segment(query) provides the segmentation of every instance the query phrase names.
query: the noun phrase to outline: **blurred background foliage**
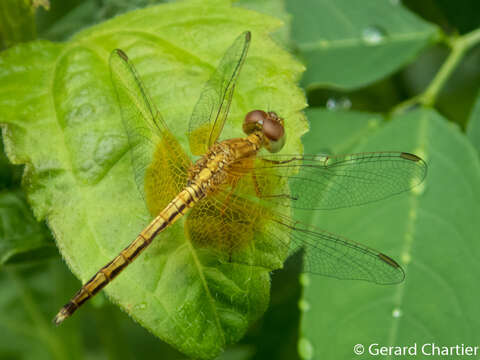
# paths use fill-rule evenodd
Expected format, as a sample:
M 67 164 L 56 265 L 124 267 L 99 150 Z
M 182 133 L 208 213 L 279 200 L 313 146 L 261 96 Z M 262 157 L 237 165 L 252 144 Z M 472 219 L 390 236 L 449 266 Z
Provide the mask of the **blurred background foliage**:
M 384 122 L 393 119 L 389 126 L 394 127 L 396 115 L 423 102 L 420 95 L 431 85 L 442 66 L 448 59 L 456 39 L 480 28 L 480 2 L 476 0 L 384 0 L 384 18 L 373 24 L 373 38 L 404 33 L 418 33 L 400 47 L 393 47 L 375 55 L 379 47 L 365 45 L 351 53 L 333 53 L 334 59 L 329 64 L 321 54 L 323 41 L 341 37 L 342 16 L 352 11 L 352 19 L 362 21 L 362 7 L 367 3 L 378 5 L 376 1 L 354 2 L 350 0 L 335 2 L 338 17 L 326 15 L 334 2 L 310 0 L 237 0 L 233 4 L 277 17 L 285 21 L 285 27 L 273 34 L 274 38 L 306 63 L 307 71 L 302 81 L 310 107 L 307 113 L 312 129 L 304 138 L 307 152 L 345 152 L 354 150 L 374 137 Z M 3 335 L 0 341 L 0 359 L 143 359 L 157 357 L 164 359 L 181 359 L 185 357 L 150 334 L 100 295 L 85 308 L 75 322 L 68 322 L 60 329 L 54 328 L 49 321 L 58 304 L 68 298 L 80 285 L 67 268 L 56 249 L 53 238 L 45 224 L 36 222 L 22 193 L 21 182 L 22 167 L 10 165 L 2 150 L 0 160 L 0 210 L 1 222 L 0 243 L 0 330 Z M 287 261 L 286 268 L 273 274 L 271 304 L 264 316 L 251 329 L 240 343 L 227 349 L 220 359 L 245 359 L 350 358 L 351 347 L 338 355 L 325 343 L 325 351 L 313 348 L 322 341 L 314 339 L 313 329 L 307 318 L 313 295 L 301 290 L 311 280 L 300 275 L 299 261 Z M 18 43 L 38 39 L 63 41 L 82 29 L 128 11 L 165 2 L 152 0 L 2 0 L 0 4 L 0 48 L 5 49 Z M 480 69 L 480 47 L 475 43 L 462 52 L 432 101 L 422 103 L 436 110 L 442 117 L 435 126 L 436 133 L 445 143 L 458 141 L 470 151 L 465 139 L 449 140 L 447 126 L 456 124 L 476 148 L 480 150 L 480 102 L 479 91 Z M 332 304 L 327 302 L 318 307 L 320 313 L 327 313 L 325 321 L 336 327 Z M 387 11 L 400 11 L 410 24 L 404 28 L 389 24 L 395 17 Z M 335 78 L 341 72 L 321 73 L 338 64 L 345 66 L 346 79 Z M 362 214 L 346 214 L 343 221 L 334 220 L 333 229 L 349 225 L 349 219 Z M 465 336 L 480 332 L 478 321 L 473 321 Z M 348 75 L 352 55 L 361 67 Z M 438 152 L 447 156 L 460 150 L 445 147 Z M 478 164 L 466 161 L 465 166 L 474 168 L 476 172 L 469 181 L 478 175 Z M 328 299 L 332 291 L 328 279 L 324 288 Z M 470 302 L 459 295 L 460 308 Z M 383 249 L 385 245 L 378 241 L 375 246 Z M 379 62 L 372 71 L 372 59 Z M 477 265 L 472 274 L 479 275 Z

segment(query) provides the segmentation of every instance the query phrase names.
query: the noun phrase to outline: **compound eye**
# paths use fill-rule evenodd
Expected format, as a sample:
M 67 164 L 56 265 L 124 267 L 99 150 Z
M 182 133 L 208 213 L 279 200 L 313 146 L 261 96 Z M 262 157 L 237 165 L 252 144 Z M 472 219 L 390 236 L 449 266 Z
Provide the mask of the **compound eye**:
M 264 121 L 263 126 L 263 133 L 265 137 L 265 143 L 264 145 L 267 150 L 272 153 L 280 151 L 284 147 L 286 137 L 282 119 L 278 117 L 276 113 L 270 111 L 268 118 Z
M 258 130 L 262 129 L 264 123 L 268 118 L 268 117 L 267 113 L 261 110 L 255 110 L 246 114 L 245 119 L 243 125 L 243 129 L 246 134 L 250 134 L 256 130 Z
M 263 120 L 264 122 L 268 117 L 267 113 L 261 110 L 255 110 L 246 114 L 245 119 L 245 123 L 258 123 L 263 124 Z
M 277 120 L 274 118 L 268 117 L 263 123 L 263 132 L 265 136 L 269 139 L 273 141 L 277 141 L 281 139 L 284 135 L 284 128 L 282 124 Z

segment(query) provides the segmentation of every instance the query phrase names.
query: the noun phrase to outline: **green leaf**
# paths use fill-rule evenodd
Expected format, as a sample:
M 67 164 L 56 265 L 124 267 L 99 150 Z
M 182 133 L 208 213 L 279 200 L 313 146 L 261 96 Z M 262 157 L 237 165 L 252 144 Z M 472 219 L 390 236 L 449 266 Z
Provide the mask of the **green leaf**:
M 0 299 L 0 330 L 2 334 L 2 341 L 0 341 L 0 358 L 4 359 L 47 360 L 51 359 L 60 360 L 70 359 L 74 360 L 81 359 L 81 349 L 75 341 L 74 332 L 70 325 L 62 332 L 57 331 L 51 325 L 46 311 L 52 308 L 54 300 L 60 300 L 56 297 L 64 294 L 65 282 L 60 281 L 68 276 L 58 261 L 56 266 L 41 265 L 31 266 L 13 266 L 0 269 L 0 285 L 2 289 L 2 295 Z M 51 292 L 50 285 L 55 284 L 55 291 Z
M 8 50 L 0 60 L 0 83 L 4 84 L 0 94 L 0 112 L 5 123 L 5 145 L 10 161 L 27 164 L 24 179 L 29 200 L 38 219 L 46 218 L 63 256 L 74 273 L 84 282 L 136 237 L 150 218 L 134 183 L 127 142 L 110 77 L 107 60 L 112 49 L 121 48 L 129 55 L 172 131 L 186 149 L 188 119 L 202 87 L 225 51 L 237 36 L 245 30 L 252 30 L 252 45 L 237 85 L 229 123 L 224 130 L 226 137 L 242 136 L 241 123 L 245 112 L 257 108 L 275 109 L 287 119 L 287 131 L 293 134 L 285 152 L 301 152 L 300 136 L 307 126 L 300 111 L 306 102 L 296 83 L 303 68 L 266 35 L 280 25 L 277 20 L 246 10 L 232 7 L 223 1 L 169 4 L 132 12 L 77 34 L 70 42 L 63 44 L 38 42 Z M 198 358 L 213 358 L 229 343 L 237 341 L 252 322 L 264 312 L 269 300 L 269 271 L 241 266 L 208 267 L 194 262 L 192 253 L 176 250 L 185 244 L 182 221 L 163 233 L 139 259 L 106 288 L 107 295 L 137 321 L 153 333 L 191 356 Z M 81 310 L 69 322 L 82 315 Z
M 6 156 L 4 150 L 3 142 L 0 138 L 0 189 L 4 190 L 7 189 L 14 189 L 20 186 L 21 177 L 23 170 L 23 166 L 18 166 L 12 165 Z
M 275 17 L 283 21 L 284 25 L 277 30 L 272 34 L 272 38 L 278 41 L 283 46 L 289 46 L 291 41 L 290 37 L 291 29 L 291 17 L 286 8 L 286 0 L 234 0 L 234 4 L 236 5 Z
M 310 131 L 303 136 L 303 141 L 308 147 L 308 154 L 327 153 L 345 154 L 350 152 L 357 146 L 363 142 L 371 135 L 377 131 L 383 121 L 383 117 L 379 114 L 375 114 L 346 111 L 335 111 L 318 108 L 307 108 L 306 113 L 310 123 Z M 318 141 L 320 136 L 323 141 Z
M 374 0 L 365 0 L 353 2 L 349 0 L 330 1 L 326 0 L 305 0 L 300 7 L 296 1 L 289 0 L 287 9 L 293 14 L 292 36 L 307 64 L 307 70 L 303 79 L 303 85 L 310 87 L 325 86 L 346 89 L 353 89 L 366 85 L 390 74 L 411 61 L 425 47 L 434 40 L 438 33 L 437 27 L 427 23 L 403 8 L 400 1 Z
M 430 167 L 425 182 L 410 193 L 365 206 L 334 212 L 319 212 L 314 220 L 317 225 L 383 251 L 398 260 L 407 273 L 404 283 L 394 286 L 377 286 L 369 283 L 346 281 L 310 276 L 302 278 L 305 288 L 303 302 L 302 338 L 299 343 L 300 352 L 314 359 L 352 359 L 354 344 L 363 344 L 366 350 L 370 344 L 376 343 L 382 346 L 398 346 L 429 343 L 444 344 L 476 344 L 480 330 L 480 312 L 477 301 L 478 291 L 473 287 L 480 274 L 478 234 L 480 230 L 478 219 L 480 194 L 477 186 L 480 181 L 480 166 L 477 154 L 466 138 L 458 129 L 432 110 L 421 109 L 398 116 L 370 137 L 367 143 L 355 147 L 355 151 L 401 150 L 415 153 L 423 157 Z M 321 141 L 323 135 L 319 133 L 316 142 Z M 307 151 L 311 144 L 306 144 Z
M 41 37 L 50 40 L 65 40 L 80 30 L 111 18 L 118 15 L 137 8 L 140 8 L 157 3 L 165 2 L 165 0 L 105 0 L 101 1 L 93 0 L 88 0 L 82 1 L 74 0 L 79 3 L 76 6 L 72 6 L 72 1 L 64 3 L 56 3 L 52 10 L 53 14 L 42 14 L 39 23 L 39 29 Z
M 469 118 L 467 125 L 466 133 L 468 137 L 476 149 L 480 152 L 480 93 L 479 93 L 476 100 L 471 112 Z
M 21 191 L 17 191 L 0 193 L 0 217 L 1 221 L 0 236 L 0 266 L 9 263 L 28 262 L 47 257 L 57 254 L 53 241 L 44 224 L 40 223 L 35 220 L 31 211 Z
M 163 358 L 171 360 L 184 360 L 185 356 L 177 352 L 169 346 L 148 333 L 116 307 L 104 302 L 102 306 L 92 303 L 84 306 L 82 317 L 75 321 L 65 323 L 61 330 L 51 325 L 51 314 L 58 310 L 57 306 L 76 290 L 79 283 L 59 258 L 39 265 L 17 265 L 0 268 L 0 285 L 2 292 L 0 299 L 0 329 L 2 336 L 0 343 L 0 359 L 5 360 L 17 359 L 28 360 L 67 360 L 108 359 L 125 360 L 150 358 L 155 354 L 162 354 Z

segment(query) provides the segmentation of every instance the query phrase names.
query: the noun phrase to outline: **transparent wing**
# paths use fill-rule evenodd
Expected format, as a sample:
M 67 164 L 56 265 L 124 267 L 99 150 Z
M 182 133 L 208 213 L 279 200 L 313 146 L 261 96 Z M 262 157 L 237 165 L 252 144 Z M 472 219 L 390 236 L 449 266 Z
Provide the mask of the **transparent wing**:
M 415 155 L 402 152 L 376 152 L 372 153 L 363 153 L 335 156 L 320 155 L 316 156 L 306 155 L 271 155 L 259 157 L 252 169 L 247 169 L 233 166 L 229 171 L 233 175 L 239 175 L 249 170 L 254 174 L 257 195 L 265 201 L 273 202 L 299 209 L 321 210 L 355 206 L 374 202 L 406 191 L 420 184 L 426 176 L 427 166 L 423 160 Z M 288 195 L 275 193 L 276 189 L 283 187 L 288 181 L 291 191 Z
M 278 228 L 275 235 L 269 229 L 269 236 L 278 238 L 278 241 L 285 242 L 289 232 L 292 252 L 300 249 L 304 249 L 304 271 L 341 279 L 362 280 L 373 282 L 379 284 L 394 284 L 402 282 L 405 276 L 403 269 L 395 260 L 386 255 L 368 247 L 345 238 L 290 219 L 280 218 L 271 220 L 285 231 L 279 235 Z
M 245 60 L 250 42 L 251 34 L 247 31 L 240 35 L 226 52 L 220 62 L 217 68 L 204 86 L 199 99 L 194 108 L 189 124 L 188 136 L 191 150 L 194 155 L 200 155 L 205 154 L 208 150 L 218 139 L 227 118 L 238 75 Z
M 300 249 L 304 249 L 304 271 L 341 279 L 363 280 L 381 284 L 400 283 L 404 278 L 404 273 L 401 267 L 390 257 L 367 247 L 344 238 L 301 223 L 264 206 L 228 192 L 222 192 L 207 199 L 194 208 L 187 217 L 186 228 L 192 242 L 197 246 L 213 249 L 221 261 L 261 267 L 271 270 L 281 267 L 282 259 Z
M 178 142 L 170 132 L 160 114 L 153 103 L 134 66 L 125 53 L 119 49 L 115 49 L 110 56 L 110 64 L 111 76 L 117 95 L 122 117 L 123 124 L 128 138 L 135 180 L 139 191 L 146 201 L 151 213 L 156 211 L 171 200 L 186 183 L 188 169 L 190 165 L 190 161 Z

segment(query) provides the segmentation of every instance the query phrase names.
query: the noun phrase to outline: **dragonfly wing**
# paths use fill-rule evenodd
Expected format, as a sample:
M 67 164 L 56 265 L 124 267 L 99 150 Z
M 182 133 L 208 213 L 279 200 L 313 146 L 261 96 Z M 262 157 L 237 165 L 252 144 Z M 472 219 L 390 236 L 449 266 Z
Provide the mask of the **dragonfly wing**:
M 248 200 L 235 196 L 229 191 L 221 191 L 203 199 L 193 207 L 187 216 L 185 227 L 186 234 L 195 247 L 207 249 L 215 254 L 214 258 L 222 263 L 230 263 L 260 267 L 270 270 L 281 268 L 289 249 L 283 243 L 279 246 L 272 246 L 271 238 L 266 238 L 261 230 L 264 223 L 262 219 L 263 207 L 258 207 Z
M 199 99 L 194 108 L 189 124 L 188 136 L 191 150 L 194 155 L 200 155 L 205 154 L 212 145 L 217 141 L 224 126 L 229 110 L 237 79 L 246 57 L 251 36 L 248 31 L 241 34 L 234 42 L 224 55 L 216 69 L 204 86 Z
M 304 271 L 342 279 L 363 280 L 381 284 L 400 283 L 404 278 L 404 271 L 393 259 L 379 252 L 347 239 L 301 223 L 277 211 L 228 192 L 220 192 L 194 207 L 187 218 L 186 227 L 191 241 L 198 246 L 215 250 L 222 262 L 227 262 L 260 267 L 272 270 L 281 267 L 284 258 L 300 249 L 304 249 Z
M 188 169 L 190 165 L 190 161 L 178 142 L 168 129 L 165 123 L 150 97 L 136 69 L 125 53 L 121 49 L 116 49 L 111 53 L 110 60 L 111 77 L 116 91 L 122 117 L 123 124 L 128 138 L 135 180 L 139 191 L 147 203 L 150 212 L 154 214 L 176 195 L 186 183 Z
M 320 210 L 341 208 L 365 204 L 384 199 L 409 190 L 420 184 L 426 176 L 427 166 L 425 162 L 417 156 L 412 154 L 399 152 L 375 152 L 373 153 L 363 153 L 335 156 L 319 155 L 315 156 L 307 155 L 270 155 L 259 157 L 255 165 L 251 170 L 256 179 L 258 195 L 265 201 L 272 202 L 299 209 Z M 291 189 L 290 194 L 276 194 L 274 190 L 280 188 L 288 182 Z M 230 171 L 232 175 L 244 173 L 246 169 L 237 169 L 233 166 Z
M 402 282 L 405 276 L 404 271 L 398 263 L 388 256 L 368 247 L 345 238 L 292 220 L 278 217 L 272 219 L 272 223 L 284 230 L 284 234 L 278 235 L 278 228 L 276 234 L 269 232 L 269 236 L 276 237 L 281 242 L 286 242 L 285 236 L 289 236 L 291 243 L 290 247 L 294 252 L 300 249 L 304 250 L 303 262 L 305 272 L 317 274 L 341 279 L 358 280 L 363 280 L 380 284 L 394 284 Z

